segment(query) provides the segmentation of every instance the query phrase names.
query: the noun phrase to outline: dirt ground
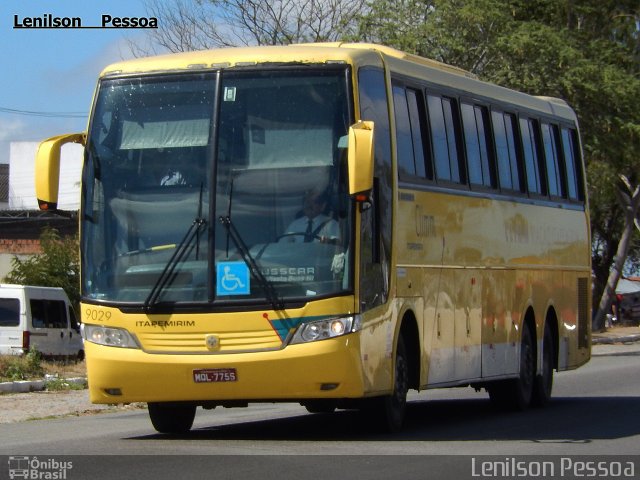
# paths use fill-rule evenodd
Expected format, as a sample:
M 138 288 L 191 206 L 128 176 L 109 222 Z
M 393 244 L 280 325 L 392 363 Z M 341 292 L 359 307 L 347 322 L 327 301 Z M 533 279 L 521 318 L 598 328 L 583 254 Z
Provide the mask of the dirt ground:
M 29 420 L 62 416 L 75 416 L 105 412 L 113 412 L 143 407 L 142 403 L 125 406 L 115 406 L 90 404 L 88 390 L 67 390 L 65 391 L 20 393 L 0 395 L 0 424 L 18 422 Z
M 0 424 L 64 416 L 75 416 L 108 412 L 113 412 L 131 409 L 147 408 L 145 404 L 136 404 L 124 406 L 99 405 L 90 403 L 88 389 L 82 390 L 40 391 L 28 393 L 22 393 L 0 394 Z M 68 363 L 52 362 L 43 362 L 43 367 L 46 374 L 63 378 L 86 377 L 86 367 L 85 362 L 72 362 Z

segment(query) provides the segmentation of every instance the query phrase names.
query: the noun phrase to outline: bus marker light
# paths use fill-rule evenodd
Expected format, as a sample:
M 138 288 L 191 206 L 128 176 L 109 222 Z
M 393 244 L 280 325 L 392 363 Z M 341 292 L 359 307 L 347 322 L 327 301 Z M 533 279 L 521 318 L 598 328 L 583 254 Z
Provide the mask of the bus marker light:
M 340 385 L 337 383 L 324 383 L 320 385 L 320 390 L 327 391 L 331 390 L 335 390 Z

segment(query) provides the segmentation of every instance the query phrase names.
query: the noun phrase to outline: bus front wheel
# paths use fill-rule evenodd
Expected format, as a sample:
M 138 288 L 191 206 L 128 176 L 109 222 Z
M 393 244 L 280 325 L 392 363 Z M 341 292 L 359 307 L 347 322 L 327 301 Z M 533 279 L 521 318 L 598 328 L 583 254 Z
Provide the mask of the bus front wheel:
M 387 428 L 389 432 L 396 432 L 401 430 L 404 420 L 406 409 L 407 394 L 409 387 L 409 364 L 404 343 L 403 337 L 399 336 L 395 361 L 394 390 L 391 396 L 384 397 L 384 409 L 387 422 Z
M 154 427 L 158 432 L 168 434 L 179 434 L 188 432 L 192 427 L 196 411 L 196 406 L 189 404 L 167 403 L 148 403 L 148 410 L 151 422 Z
M 403 338 L 401 335 L 398 340 L 396 351 L 394 377 L 394 388 L 392 393 L 386 396 L 369 399 L 365 404 L 364 408 L 371 425 L 384 432 L 395 433 L 401 430 L 403 425 L 406 409 L 407 394 L 409 387 L 409 364 Z

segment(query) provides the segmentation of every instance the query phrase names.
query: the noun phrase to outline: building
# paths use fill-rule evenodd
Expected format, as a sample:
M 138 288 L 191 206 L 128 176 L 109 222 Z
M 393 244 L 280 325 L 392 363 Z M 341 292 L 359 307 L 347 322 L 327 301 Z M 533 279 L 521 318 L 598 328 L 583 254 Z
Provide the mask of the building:
M 62 214 L 39 211 L 35 194 L 35 157 L 38 146 L 38 142 L 11 142 L 9 164 L 0 164 L 0 281 L 10 272 L 13 258 L 17 257 L 22 258 L 41 252 L 39 237 L 44 228 L 54 228 L 63 236 L 77 234 L 77 212 L 79 205 L 81 168 L 82 164 L 82 147 L 78 145 L 69 145 L 62 148 L 59 203 Z
M 9 164 L 0 164 L 0 211 L 4 210 L 8 208 L 9 188 Z

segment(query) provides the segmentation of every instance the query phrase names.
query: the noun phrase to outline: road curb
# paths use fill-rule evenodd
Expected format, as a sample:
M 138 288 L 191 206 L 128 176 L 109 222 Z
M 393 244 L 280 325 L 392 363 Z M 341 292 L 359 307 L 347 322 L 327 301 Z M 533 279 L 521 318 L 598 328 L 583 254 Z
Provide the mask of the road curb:
M 83 377 L 73 377 L 75 378 L 61 379 L 55 378 L 49 379 L 20 381 L 4 382 L 0 383 L 0 394 L 5 393 L 26 393 L 40 391 L 44 391 L 46 388 L 48 383 L 52 381 L 61 381 L 70 384 L 78 384 L 87 385 L 87 379 Z
M 592 338 L 592 344 L 596 345 L 599 344 L 608 344 L 625 343 L 629 343 L 640 342 L 640 334 L 632 334 L 634 335 L 618 336 L 610 336 L 612 337 L 605 336 L 594 338 Z

